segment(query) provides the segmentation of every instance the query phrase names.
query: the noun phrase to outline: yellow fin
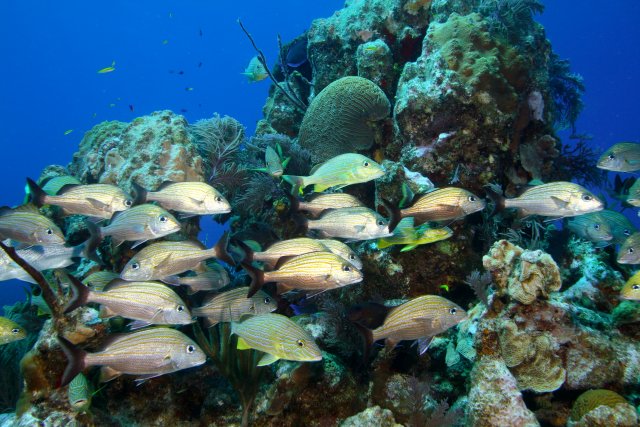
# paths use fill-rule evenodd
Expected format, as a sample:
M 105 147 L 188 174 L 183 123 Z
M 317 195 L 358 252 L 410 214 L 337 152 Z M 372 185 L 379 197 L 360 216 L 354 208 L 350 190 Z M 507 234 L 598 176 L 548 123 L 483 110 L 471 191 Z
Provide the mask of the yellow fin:
M 237 345 L 237 349 L 242 350 L 247 350 L 252 348 L 243 338 L 239 337 L 238 338 Z

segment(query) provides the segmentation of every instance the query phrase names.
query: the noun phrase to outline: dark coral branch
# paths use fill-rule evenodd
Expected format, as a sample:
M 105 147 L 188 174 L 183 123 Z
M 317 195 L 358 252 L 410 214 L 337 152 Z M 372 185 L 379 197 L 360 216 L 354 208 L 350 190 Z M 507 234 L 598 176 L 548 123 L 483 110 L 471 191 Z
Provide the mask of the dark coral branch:
M 258 59 L 263 66 L 269 77 L 277 88 L 282 91 L 293 104 L 297 108 L 304 113 L 307 107 L 299 101 L 286 90 L 284 89 L 273 75 L 267 64 L 266 58 L 264 54 L 257 46 L 252 36 L 244 26 L 240 19 L 236 20 L 245 34 L 249 39 L 251 43 L 258 55 Z
M 304 106 L 306 111 L 307 106 L 300 98 L 297 93 L 293 90 L 290 84 L 289 74 L 284 55 L 282 42 L 280 34 L 277 35 L 278 44 L 280 65 L 282 72 L 284 76 L 284 80 L 288 90 L 289 90 L 290 94 L 295 97 L 299 104 Z

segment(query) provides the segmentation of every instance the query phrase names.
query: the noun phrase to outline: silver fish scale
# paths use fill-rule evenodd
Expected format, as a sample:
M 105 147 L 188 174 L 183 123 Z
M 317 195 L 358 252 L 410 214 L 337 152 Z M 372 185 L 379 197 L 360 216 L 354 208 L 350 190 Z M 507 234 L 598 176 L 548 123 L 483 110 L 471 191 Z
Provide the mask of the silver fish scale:
M 330 236 L 348 238 L 355 238 L 364 237 L 357 230 L 359 227 L 377 224 L 378 220 L 384 219 L 369 208 L 364 207 L 360 208 L 346 208 L 330 211 L 317 220 L 308 220 L 308 228 L 312 230 L 318 230 L 323 232 Z
M 154 279 L 159 279 L 184 272 L 196 268 L 203 261 L 207 259 L 217 257 L 217 251 L 215 247 L 210 249 L 201 249 L 195 242 L 158 242 L 150 245 L 142 249 L 139 253 L 134 256 L 133 260 L 139 263 L 152 263 L 154 270 Z M 171 262 L 166 262 L 169 258 Z
M 351 265 L 347 261 L 336 255 L 330 252 L 313 252 L 298 256 L 286 262 L 276 271 L 264 273 L 265 281 L 281 282 L 285 284 L 294 286 L 298 289 L 311 290 L 320 290 L 333 288 L 345 285 L 338 283 L 337 279 L 346 275 L 342 269 L 345 264 Z
M 44 203 L 62 207 L 66 214 L 80 214 L 108 219 L 112 216 L 114 212 L 126 209 L 124 202 L 128 197 L 123 190 L 116 186 L 105 184 L 92 184 L 88 185 L 80 185 L 65 192 L 61 195 L 53 196 L 49 195 L 45 197 Z M 93 199 L 105 205 L 102 209 L 93 205 L 89 199 Z
M 194 308 L 192 312 L 195 316 L 208 318 L 212 323 L 224 322 L 239 321 L 244 314 L 264 314 L 273 311 L 277 308 L 275 303 L 267 304 L 263 301 L 269 297 L 264 291 L 259 291 L 250 298 L 247 298 L 248 287 L 240 287 L 223 293 L 212 298 L 201 307 Z

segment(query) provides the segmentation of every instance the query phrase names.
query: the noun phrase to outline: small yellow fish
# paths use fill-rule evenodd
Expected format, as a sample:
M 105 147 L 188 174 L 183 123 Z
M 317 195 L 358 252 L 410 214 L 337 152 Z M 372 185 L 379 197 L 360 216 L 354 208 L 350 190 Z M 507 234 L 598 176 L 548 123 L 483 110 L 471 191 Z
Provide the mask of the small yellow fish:
M 378 248 L 383 249 L 390 246 L 403 244 L 406 245 L 400 252 L 407 252 L 421 245 L 427 244 L 447 239 L 452 236 L 453 232 L 449 227 L 435 228 L 431 228 L 426 226 L 414 227 L 414 217 L 408 217 L 401 220 L 393 232 L 393 236 L 379 239 L 377 243 Z
M 26 333 L 24 329 L 19 325 L 13 321 L 9 319 L 4 317 L 0 317 L 0 345 L 6 344 L 12 342 L 20 340 L 26 337 Z
M 163 46 L 164 45 L 167 45 L 169 42 L 170 41 L 166 39 L 162 41 Z
M 115 107 L 117 105 L 114 103 L 110 103 L 109 106 L 111 108 Z
M 268 74 L 264 66 L 256 55 L 250 61 L 244 72 L 240 73 L 246 76 L 249 82 L 256 82 L 261 81 L 267 78 Z
M 115 59 L 109 67 L 105 67 L 97 71 L 98 74 L 102 74 L 109 73 L 115 71 Z
M 450 292 L 448 291 L 450 290 L 448 285 L 446 284 L 442 284 L 441 286 L 440 284 L 440 288 L 446 292 Z
M 69 129 L 65 131 L 64 134 L 65 136 L 71 134 L 73 131 L 73 129 Z
M 629 300 L 640 300 L 640 271 L 632 276 L 625 284 L 621 290 L 620 293 L 621 298 Z

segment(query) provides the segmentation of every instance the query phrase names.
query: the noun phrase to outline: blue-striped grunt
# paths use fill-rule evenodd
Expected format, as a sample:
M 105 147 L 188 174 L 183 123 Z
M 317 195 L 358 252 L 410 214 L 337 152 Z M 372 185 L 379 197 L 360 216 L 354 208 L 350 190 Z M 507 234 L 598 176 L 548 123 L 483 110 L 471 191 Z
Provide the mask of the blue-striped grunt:
M 25 209 L 18 208 L 0 207 L 0 240 L 10 239 L 19 242 L 27 244 L 65 244 L 65 239 L 63 233 L 48 217 Z
M 598 246 L 607 246 L 613 238 L 613 232 L 609 223 L 602 214 L 602 211 L 598 212 L 594 212 L 567 218 L 567 227 L 574 233 L 581 238 L 595 243 Z
M 632 142 L 623 142 L 615 144 L 604 152 L 599 159 L 597 165 L 598 168 L 611 171 L 626 172 L 630 172 L 640 170 L 640 144 Z
M 221 214 L 230 212 L 231 208 L 229 203 L 220 192 L 208 184 L 203 182 L 165 182 L 155 191 L 148 191 L 138 184 L 132 183 L 136 196 L 135 204 L 145 203 L 155 201 L 166 209 L 182 213 L 183 217 L 195 215 L 206 215 Z

